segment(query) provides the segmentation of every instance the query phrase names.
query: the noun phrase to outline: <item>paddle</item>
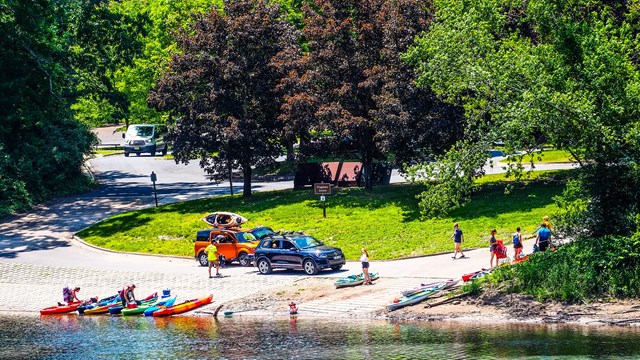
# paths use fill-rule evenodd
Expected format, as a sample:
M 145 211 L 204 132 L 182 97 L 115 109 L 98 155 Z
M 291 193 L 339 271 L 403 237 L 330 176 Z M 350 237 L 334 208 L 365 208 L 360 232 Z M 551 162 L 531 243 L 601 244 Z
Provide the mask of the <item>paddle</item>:
M 229 316 L 234 314 L 235 313 L 245 312 L 259 310 L 257 309 L 247 309 L 249 310 L 235 311 L 236 312 L 232 311 L 225 311 L 224 314 L 225 316 Z

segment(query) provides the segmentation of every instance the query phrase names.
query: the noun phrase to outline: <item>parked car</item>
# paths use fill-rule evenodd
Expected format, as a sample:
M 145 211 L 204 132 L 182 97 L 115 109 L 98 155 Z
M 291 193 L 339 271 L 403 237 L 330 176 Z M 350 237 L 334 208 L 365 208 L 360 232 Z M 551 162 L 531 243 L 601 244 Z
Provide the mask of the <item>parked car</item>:
M 302 269 L 309 275 L 315 275 L 321 270 L 326 269 L 339 270 L 345 265 L 346 261 L 343 253 L 341 249 L 325 245 L 320 241 L 311 236 L 305 234 L 287 235 L 277 235 L 273 234 L 263 238 L 258 246 L 255 250 L 255 263 L 260 273 L 265 274 L 271 273 L 273 269 L 279 268 L 290 269 Z
M 156 152 L 161 151 L 162 155 L 167 155 L 167 144 L 164 140 L 164 136 L 168 131 L 166 125 L 146 124 L 137 124 L 135 125 L 130 125 L 122 136 L 124 139 L 124 153 L 125 157 L 128 157 L 130 153 L 134 153 L 138 156 L 142 153 L 148 152 L 153 156 L 155 156 Z
M 258 227 L 250 230 L 242 229 L 221 229 L 217 228 L 198 231 L 194 245 L 194 253 L 195 257 L 201 266 L 208 266 L 208 255 L 203 251 L 217 235 L 222 235 L 226 238 L 217 245 L 219 254 L 224 256 L 225 260 L 229 262 L 237 261 L 241 266 L 250 266 L 252 262 L 254 251 L 259 242 L 259 240 L 269 234 L 273 233 L 273 230 L 267 227 Z

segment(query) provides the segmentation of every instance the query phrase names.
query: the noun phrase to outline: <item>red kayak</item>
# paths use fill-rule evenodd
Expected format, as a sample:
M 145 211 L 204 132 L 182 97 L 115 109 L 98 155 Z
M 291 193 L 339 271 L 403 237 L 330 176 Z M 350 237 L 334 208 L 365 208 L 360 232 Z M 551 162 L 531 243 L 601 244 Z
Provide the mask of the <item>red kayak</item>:
M 189 300 L 183 303 L 179 304 L 169 307 L 158 310 L 153 313 L 153 317 L 158 317 L 174 315 L 180 314 L 211 303 L 213 296 L 213 294 L 206 297 Z
M 73 303 L 68 303 L 67 305 L 47 307 L 39 311 L 41 315 L 45 315 L 58 314 L 71 312 L 77 310 L 78 307 L 82 305 L 83 302 L 71 302 Z

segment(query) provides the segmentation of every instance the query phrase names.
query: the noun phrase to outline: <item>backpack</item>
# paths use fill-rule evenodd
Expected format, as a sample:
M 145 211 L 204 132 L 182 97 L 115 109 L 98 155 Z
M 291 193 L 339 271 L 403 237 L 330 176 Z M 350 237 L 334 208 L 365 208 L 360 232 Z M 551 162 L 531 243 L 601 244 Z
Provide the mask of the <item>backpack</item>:
M 513 239 L 513 244 L 515 245 L 519 245 L 520 243 L 518 234 L 516 234 L 518 233 L 514 234 Z
M 62 291 L 63 295 L 64 302 L 65 301 L 69 301 L 71 297 L 72 290 L 67 286 L 68 287 L 64 287 Z

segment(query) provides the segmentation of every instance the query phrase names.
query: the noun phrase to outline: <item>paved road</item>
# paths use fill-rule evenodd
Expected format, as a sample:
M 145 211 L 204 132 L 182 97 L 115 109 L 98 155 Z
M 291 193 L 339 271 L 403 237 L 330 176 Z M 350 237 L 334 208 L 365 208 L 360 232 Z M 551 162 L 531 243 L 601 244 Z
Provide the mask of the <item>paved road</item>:
M 111 156 L 92 160 L 90 164 L 101 187 L 90 193 L 58 199 L 26 213 L 0 219 L 0 285 L 3 290 L 0 294 L 0 310 L 33 310 L 47 305 L 46 301 L 57 294 L 64 284 L 76 284 L 91 288 L 103 295 L 109 290 L 132 281 L 138 282 L 144 291 L 170 286 L 179 288 L 184 294 L 197 295 L 203 291 L 219 292 L 217 299 L 229 300 L 238 299 L 269 287 L 289 284 L 302 278 L 300 273 L 285 273 L 269 276 L 258 276 L 254 268 L 231 267 L 224 270 L 230 277 L 216 283 L 206 282 L 205 269 L 198 266 L 194 260 L 112 253 L 91 248 L 72 240 L 72 235 L 87 226 L 118 213 L 151 206 L 153 202 L 152 187 L 148 176 L 153 170 L 158 176 L 157 188 L 161 204 L 229 193 L 228 184 L 211 183 L 195 161 L 188 165 L 176 164 L 172 161 L 149 156 L 133 157 Z M 488 252 L 483 249 L 467 252 L 468 259 L 454 261 L 446 255 L 382 262 L 372 262 L 372 268 L 388 277 L 411 279 L 442 278 L 455 277 L 488 265 Z M 292 181 L 266 183 L 260 182 L 251 184 L 254 191 L 265 191 L 292 187 Z M 360 272 L 359 263 L 349 263 L 344 271 L 324 274 L 336 277 L 352 272 Z M 539 169 L 566 168 L 572 165 L 543 165 Z M 405 180 L 395 172 L 391 181 L 400 182 Z M 504 171 L 493 167 L 488 173 Z M 41 297 L 30 296 L 37 290 Z M 242 184 L 237 182 L 236 187 L 240 192 Z M 103 134 L 111 131 L 102 129 Z

